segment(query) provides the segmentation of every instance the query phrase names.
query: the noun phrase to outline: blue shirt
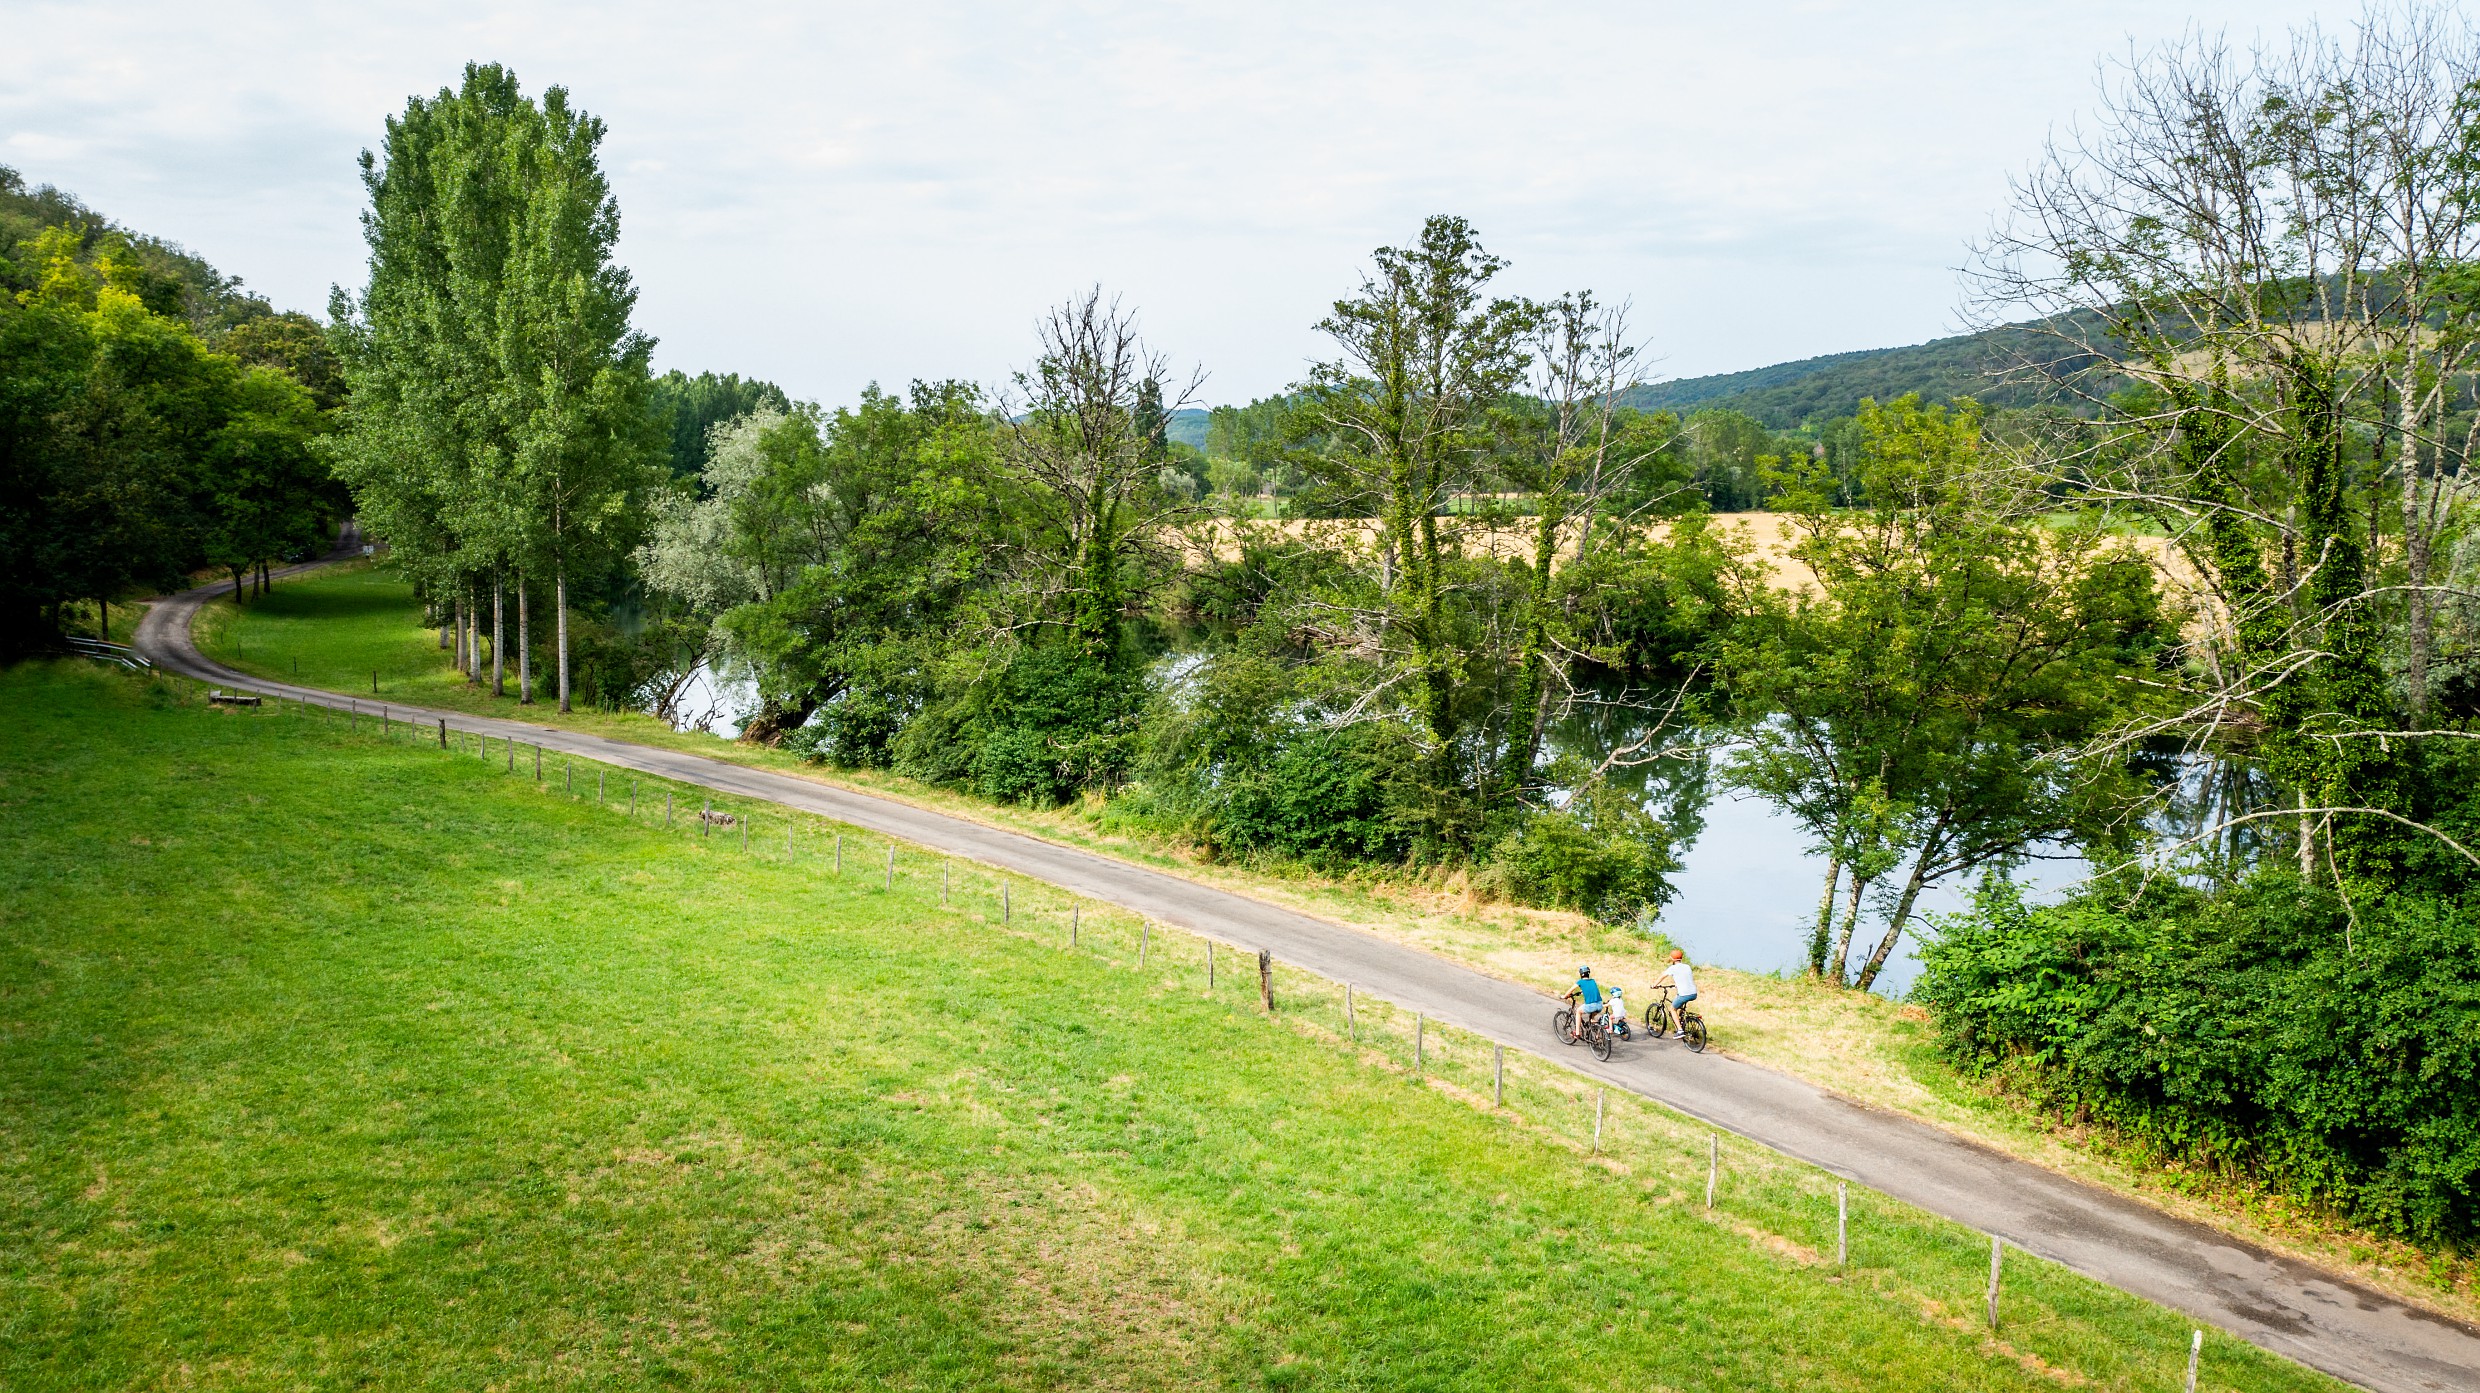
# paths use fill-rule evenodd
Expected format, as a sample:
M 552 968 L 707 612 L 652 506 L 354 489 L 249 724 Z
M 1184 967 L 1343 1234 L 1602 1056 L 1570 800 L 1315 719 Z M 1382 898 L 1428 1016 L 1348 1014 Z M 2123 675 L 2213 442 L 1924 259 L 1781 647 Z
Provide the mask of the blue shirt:
M 1577 988 L 1581 995 L 1582 1005 L 1588 1008 L 1599 1007 L 1604 999 L 1596 980 L 1582 977 L 1577 983 Z

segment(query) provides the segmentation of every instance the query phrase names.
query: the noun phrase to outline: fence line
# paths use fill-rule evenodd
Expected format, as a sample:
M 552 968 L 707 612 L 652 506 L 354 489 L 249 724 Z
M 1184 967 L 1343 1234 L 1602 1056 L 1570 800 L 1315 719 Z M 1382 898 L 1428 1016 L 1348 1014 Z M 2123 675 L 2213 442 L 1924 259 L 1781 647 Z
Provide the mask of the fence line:
M 1852 1252 L 1849 1183 L 1813 1166 L 1763 1147 L 1727 1172 L 1720 1164 L 1720 1132 L 1653 1100 L 1625 1091 L 1612 1099 L 1605 1085 L 1545 1054 L 1522 1050 L 1511 1069 L 1505 1043 L 1428 1021 L 1425 1012 L 1363 999 L 1354 986 L 1276 961 L 1259 949 L 1260 1010 L 1393 1060 L 1417 1086 L 1458 1094 L 1519 1126 L 1565 1140 L 1585 1154 L 1623 1161 L 1650 1184 L 1693 1183 L 1694 1138 L 1705 1140 L 1703 1211 L 1719 1222 L 1741 1221 L 1797 1245 L 1800 1230 L 1815 1232 L 1814 1263 L 1823 1267 L 1827 1200 L 1831 1200 L 1834 1270 L 1849 1270 Z M 1155 920 L 1111 905 L 1088 917 L 1085 902 L 1064 889 L 1029 880 L 1029 915 L 1063 913 L 1071 949 L 1117 966 L 1127 939 L 1134 939 L 1133 966 L 1142 970 L 1153 948 Z M 1990 1331 L 1999 1329 L 2002 1292 L 2015 1306 L 2065 1281 L 2112 1290 L 2048 1262 L 2007 1264 L 2003 1238 L 1989 1234 L 1985 1316 Z M 294 714 L 333 725 L 341 717 L 344 735 L 429 746 L 417 724 L 386 709 L 364 714 L 358 701 L 313 702 L 295 698 Z M 662 828 L 674 826 L 674 799 L 684 787 L 701 789 L 700 841 L 710 838 L 715 810 L 712 790 L 632 769 L 625 809 L 604 799 L 609 767 L 596 760 L 595 806 L 639 822 L 639 784 L 649 778 L 665 787 Z M 1879 1195 L 1869 1222 L 1877 1228 L 1947 1235 L 1962 1226 Z M 810 844 L 826 846 L 839 875 L 847 825 L 820 814 L 786 810 L 784 859 L 798 863 L 797 827 L 804 817 L 821 830 Z M 1015 876 L 991 866 L 983 904 L 997 909 L 997 928 L 1030 940 L 1039 930 L 1014 925 Z M 1207 995 L 1214 992 L 1217 948 L 1233 946 L 1208 934 L 1161 924 L 1198 944 Z M 783 810 L 770 800 L 732 797 L 725 815 L 740 826 L 744 851 L 753 806 Z M 2181 1362 L 2192 1390 L 2201 1358 L 2203 1333 L 2178 1322 L 2190 1337 Z M 923 847 L 942 861 L 938 903 L 955 900 L 954 866 L 960 857 Z M 886 843 L 884 891 L 893 892 L 899 837 L 865 832 Z M 514 774 L 517 740 L 503 735 L 503 771 Z M 488 733 L 458 731 L 458 750 L 469 733 L 487 763 Z M 578 801 L 571 756 L 559 793 Z M 537 743 L 533 785 L 547 794 Z M 436 729 L 438 748 L 446 750 L 446 721 Z

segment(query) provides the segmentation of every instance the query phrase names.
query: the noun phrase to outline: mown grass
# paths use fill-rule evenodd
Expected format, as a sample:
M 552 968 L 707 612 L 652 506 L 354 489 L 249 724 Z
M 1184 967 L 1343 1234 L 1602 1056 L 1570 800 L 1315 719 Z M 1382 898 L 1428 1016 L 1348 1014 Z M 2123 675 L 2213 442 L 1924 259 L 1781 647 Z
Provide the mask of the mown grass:
M 1111 828 L 1097 806 L 1049 810 L 1003 807 L 884 771 L 822 770 L 775 750 L 677 731 L 642 713 L 586 711 L 559 717 L 547 697 L 530 708 L 463 681 L 420 618 L 408 588 L 386 564 L 353 563 L 285 583 L 240 611 L 220 600 L 203 611 L 196 633 L 209 655 L 253 671 L 367 696 L 378 673 L 378 700 L 417 703 L 558 725 L 870 791 L 1170 870 L 1387 935 L 1511 979 L 1555 989 L 1581 960 L 1634 989 L 1653 980 L 1667 943 L 1565 914 L 1490 903 L 1452 890 L 1381 878 L 1339 881 L 1275 867 L 1204 864 L 1157 839 Z M 2427 1255 L 2218 1175 L 2163 1166 L 2102 1136 L 2062 1130 L 2036 1111 L 1960 1077 L 1939 1056 L 1926 1018 L 1910 1006 L 1797 978 L 1785 980 L 1700 966 L 1716 1047 L 1801 1076 L 1875 1106 L 1905 1112 L 2002 1150 L 2142 1199 L 2458 1317 L 2480 1320 L 2480 1258 Z
M 1203 990 L 1203 944 L 1084 906 L 1067 950 L 1067 900 L 1015 883 L 1003 921 L 992 876 L 903 847 L 888 891 L 882 841 L 756 807 L 753 833 L 663 825 L 655 783 L 568 777 L 299 709 L 208 710 L 189 685 L 64 664 L 0 673 L 0 1239 L 0 1387 L 591 1387 L 2048 1388 L 2061 1378 L 2132 1390 L 2174 1385 L 2188 1322 L 2029 1258 L 2012 1264 L 2002 1338 L 1979 1328 L 1980 1236 L 1861 1195 L 1849 1268 L 1832 1266 L 1830 1189 L 1807 1168 L 1730 1146 L 1718 1207 L 1703 1208 L 1704 1133 L 1614 1099 L 1591 1157 L 1589 1096 L 1573 1075 L 1512 1059 L 1508 1107 L 1491 1108 L 1478 1042 L 1430 1030 L 1416 1075 L 1399 1015 L 1358 999 L 1349 1040 L 1329 986 L 1286 974 L 1270 1020 L 1244 978 Z M 2207 1386 L 2267 1390 L 2334 1386 L 2297 1367 L 2220 1338 L 2207 1341 Z

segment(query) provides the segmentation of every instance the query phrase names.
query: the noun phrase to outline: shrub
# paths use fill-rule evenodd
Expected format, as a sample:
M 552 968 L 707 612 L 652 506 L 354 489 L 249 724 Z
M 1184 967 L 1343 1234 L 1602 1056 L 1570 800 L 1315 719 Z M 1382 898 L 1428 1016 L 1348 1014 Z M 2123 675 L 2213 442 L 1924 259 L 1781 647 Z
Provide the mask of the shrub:
M 1526 903 L 1581 911 L 1609 923 L 1626 923 L 1668 901 L 1674 892 L 1667 875 L 1679 867 L 1668 830 L 1625 794 L 1606 785 L 1595 785 L 1570 798 L 1564 807 L 1536 812 L 1503 837 L 1492 851 L 1484 878 L 1512 899 Z
M 2480 1238 L 2480 986 L 2480 915 L 2462 900 L 2407 892 L 2354 910 L 2274 869 L 2215 899 L 2185 890 L 2152 891 L 2131 906 L 2094 893 L 2058 906 L 2030 907 L 2007 881 L 1984 884 L 1968 913 L 1937 918 L 1913 995 L 1934 1013 L 1948 1054 L 1969 1073 L 2005 1076 L 2057 1112 L 2099 1118 L 2139 1144 L 2334 1208 L 2361 1223 L 2427 1244 L 2463 1247 Z

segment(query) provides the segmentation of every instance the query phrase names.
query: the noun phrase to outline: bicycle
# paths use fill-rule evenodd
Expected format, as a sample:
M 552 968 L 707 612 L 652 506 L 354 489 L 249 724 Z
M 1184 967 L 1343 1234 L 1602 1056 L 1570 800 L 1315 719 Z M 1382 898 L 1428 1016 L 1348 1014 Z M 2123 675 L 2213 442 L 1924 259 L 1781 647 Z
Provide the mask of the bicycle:
M 1657 986 L 1659 997 L 1645 1008 L 1644 1021 L 1649 1032 L 1656 1038 L 1662 1038 L 1677 1031 L 1692 1053 L 1704 1053 L 1709 1038 L 1706 1025 L 1700 1014 L 1692 1009 L 1674 1010 L 1670 1000 L 1672 988 L 1667 985 Z
M 1610 1023 L 1610 1006 L 1606 1003 L 1604 1008 L 1585 1018 L 1581 1029 L 1577 1029 L 1577 1007 L 1572 1003 L 1558 1008 L 1553 1017 L 1554 1030 L 1562 1042 L 1569 1045 L 1584 1044 L 1590 1047 L 1597 1058 L 1606 1061 L 1612 1057 L 1617 1037 Z

